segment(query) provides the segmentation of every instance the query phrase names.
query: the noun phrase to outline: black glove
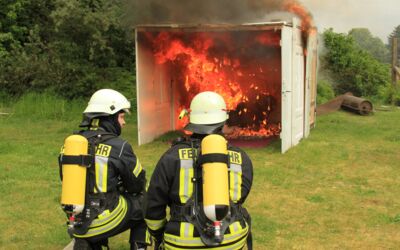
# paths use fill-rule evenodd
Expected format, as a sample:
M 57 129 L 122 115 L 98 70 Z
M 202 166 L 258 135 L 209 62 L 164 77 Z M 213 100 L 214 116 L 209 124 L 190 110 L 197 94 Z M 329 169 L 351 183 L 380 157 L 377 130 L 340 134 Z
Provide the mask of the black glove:
M 164 248 L 163 235 L 160 236 L 152 238 L 154 239 L 154 249 L 157 250 L 163 250 Z
M 164 249 L 164 245 L 163 241 L 155 241 L 155 245 L 154 249 L 157 250 L 163 250 Z

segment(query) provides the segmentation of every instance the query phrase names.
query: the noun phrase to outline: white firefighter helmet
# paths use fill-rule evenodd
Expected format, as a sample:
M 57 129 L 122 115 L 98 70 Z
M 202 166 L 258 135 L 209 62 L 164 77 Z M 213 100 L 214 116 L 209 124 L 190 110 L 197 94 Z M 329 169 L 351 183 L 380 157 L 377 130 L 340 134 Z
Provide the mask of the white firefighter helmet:
M 130 102 L 128 101 L 126 97 L 117 91 L 110 89 L 102 89 L 95 92 L 92 96 L 86 108 L 83 113 L 85 114 L 94 113 L 98 113 L 104 115 L 112 115 L 122 110 L 128 113 L 131 106 Z
M 222 128 L 225 122 L 228 118 L 228 115 L 225 102 L 222 96 L 214 92 L 208 91 L 197 94 L 192 100 L 190 107 L 189 120 L 189 124 L 184 128 L 195 133 L 204 134 L 210 134 L 215 132 L 219 129 Z

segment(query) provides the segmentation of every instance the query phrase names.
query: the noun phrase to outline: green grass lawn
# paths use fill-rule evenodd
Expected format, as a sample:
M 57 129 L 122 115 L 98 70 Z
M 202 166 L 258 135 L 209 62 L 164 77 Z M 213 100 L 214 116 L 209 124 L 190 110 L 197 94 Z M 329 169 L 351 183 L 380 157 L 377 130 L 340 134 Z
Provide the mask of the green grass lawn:
M 363 117 L 344 112 L 339 112 L 318 118 L 316 128 L 311 131 L 310 137 L 283 155 L 279 151 L 279 142 L 263 149 L 246 149 L 254 163 L 254 184 L 246 204 L 253 218 L 253 231 L 256 249 L 400 249 L 400 109 L 387 112 L 378 112 L 371 116 Z M 62 112 L 56 112 L 48 118 L 45 112 L 36 112 L 34 108 L 20 104 L 15 106 L 13 115 L 0 117 L 0 208 L 0 249 L 62 249 L 70 240 L 66 232 L 65 217 L 59 205 L 61 188 L 58 172 L 57 157 L 64 139 L 72 130 L 76 129 L 80 119 L 80 107 L 63 103 Z M 148 180 L 159 157 L 169 146 L 163 139 L 140 147 L 136 146 L 137 138 L 133 115 L 129 124 L 122 135 L 134 145 L 134 149 L 147 171 Z M 127 233 L 110 239 L 111 249 L 129 249 Z M 23 114 L 31 113 L 29 119 Z M 25 108 L 24 112 L 18 110 Z

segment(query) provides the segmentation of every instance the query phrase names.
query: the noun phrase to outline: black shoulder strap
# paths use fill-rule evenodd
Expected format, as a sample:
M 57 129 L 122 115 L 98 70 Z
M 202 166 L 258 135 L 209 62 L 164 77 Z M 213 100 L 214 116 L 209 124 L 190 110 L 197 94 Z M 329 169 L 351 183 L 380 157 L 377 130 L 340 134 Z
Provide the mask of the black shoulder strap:
M 228 154 L 212 153 L 211 154 L 207 154 L 199 156 L 198 163 L 200 165 L 207 163 L 211 163 L 215 162 L 224 163 L 228 165 L 229 168 L 229 156 Z
M 88 149 L 89 155 L 93 156 L 92 159 L 91 165 L 95 167 L 95 159 L 96 149 L 97 145 L 110 139 L 113 138 L 117 137 L 116 135 L 105 131 L 97 130 L 95 131 L 88 131 L 87 133 L 83 133 L 81 132 L 80 134 L 86 137 L 89 143 L 89 147 Z M 99 193 L 99 189 L 96 184 L 96 178 L 95 169 L 96 168 L 93 167 L 89 168 L 89 173 L 87 176 L 87 192 L 88 194 L 92 194 L 95 188 Z
M 194 170 L 194 188 L 192 197 L 189 200 L 184 206 L 185 209 L 190 208 L 191 213 L 185 214 L 185 218 L 188 222 L 192 223 L 198 232 L 203 243 L 207 246 L 218 246 L 224 238 L 223 235 L 220 239 L 216 239 L 213 235 L 213 227 L 211 222 L 206 217 L 202 208 L 202 203 L 201 205 L 202 197 L 202 164 L 206 163 L 217 162 L 226 163 L 229 168 L 230 161 L 229 154 L 211 154 L 201 155 L 201 145 L 197 148 L 197 152 L 195 152 L 195 147 L 193 141 L 191 141 L 191 145 L 193 158 Z M 239 215 L 235 212 L 236 216 L 232 214 L 224 218 L 221 228 L 222 235 L 224 234 L 229 226 L 236 220 Z M 230 200 L 232 210 L 232 203 Z M 192 212 L 195 211 L 195 214 Z
M 100 143 L 110 139 L 113 138 L 117 137 L 118 136 L 112 133 L 101 130 L 81 130 L 83 131 L 75 132 L 85 137 L 89 140 L 94 139 L 94 138 L 97 139 L 97 142 Z M 84 133 L 85 132 L 87 133 Z

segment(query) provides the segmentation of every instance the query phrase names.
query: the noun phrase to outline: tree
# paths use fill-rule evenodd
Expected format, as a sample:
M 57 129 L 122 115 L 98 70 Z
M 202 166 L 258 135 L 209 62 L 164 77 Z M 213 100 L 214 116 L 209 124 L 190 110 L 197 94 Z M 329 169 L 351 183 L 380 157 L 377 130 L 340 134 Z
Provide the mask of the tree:
M 43 59 L 44 49 L 52 36 L 51 30 L 52 24 L 50 14 L 54 9 L 54 0 L 5 0 L 0 2 L 0 90 L 12 95 L 18 95 L 33 87 L 40 88 L 35 81 L 38 77 L 44 66 Z
M 86 61 L 99 67 L 124 67 L 131 70 L 133 66 L 133 62 L 132 58 L 134 49 L 133 37 L 128 34 L 122 26 L 121 19 L 123 7 L 122 1 L 96 0 L 87 0 L 83 1 L 69 0 L 59 0 L 57 6 L 57 10 L 53 12 L 52 16 L 55 22 L 56 36 L 55 44 L 61 48 L 58 49 L 68 52 L 63 55 L 71 60 L 77 59 Z
M 349 33 L 349 34 L 354 40 L 359 47 L 364 50 L 371 54 L 372 56 L 378 60 L 383 63 L 389 63 L 390 61 L 390 52 L 380 38 L 376 37 L 373 36 L 370 31 L 366 28 L 353 28 Z
M 40 38 L 40 40 L 46 43 L 52 35 L 51 30 L 52 22 L 51 24 L 50 14 L 54 9 L 54 0 L 4 0 L 0 2 L 0 49 L 10 52 L 11 50 L 23 47 L 26 43 L 30 43 L 33 36 Z
M 390 72 L 389 65 L 381 63 L 373 57 L 367 52 L 359 48 L 352 37 L 348 35 L 335 33 L 332 29 L 329 29 L 324 32 L 323 36 L 325 45 L 328 51 L 324 56 L 323 59 L 324 66 L 333 73 L 333 76 L 338 83 L 336 90 L 339 94 L 350 91 L 357 96 L 372 96 L 377 95 L 380 87 L 390 85 Z
M 132 32 L 128 32 L 122 23 L 121 17 L 124 12 L 124 0 L 2 0 L 0 4 L 0 91 L 5 91 L 8 95 L 17 96 L 29 91 L 36 91 L 51 90 L 64 97 L 71 98 L 90 96 L 98 88 L 115 88 L 121 91 L 132 88 L 134 79 L 134 41 Z
M 400 38 L 400 25 L 396 26 L 398 27 L 395 27 L 391 34 L 390 34 L 388 38 L 389 42 L 390 45 L 391 42 L 393 37 L 397 37 Z
M 398 27 L 395 27 L 391 34 L 390 34 L 388 38 L 389 42 L 389 46 L 388 46 L 390 51 L 392 51 L 392 46 L 393 40 L 391 40 L 395 37 L 399 38 L 398 39 L 399 44 L 400 42 L 400 25 L 396 26 Z M 400 45 L 398 48 L 398 52 L 399 58 L 398 58 L 400 61 Z

